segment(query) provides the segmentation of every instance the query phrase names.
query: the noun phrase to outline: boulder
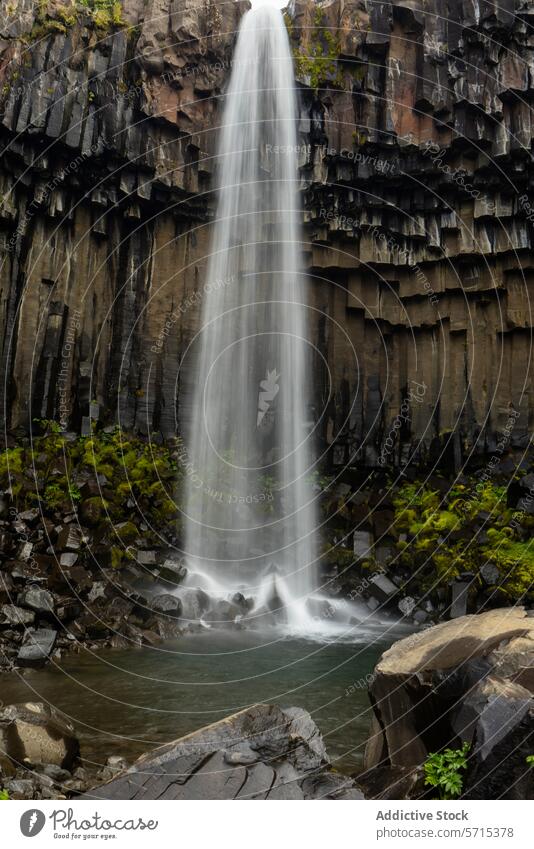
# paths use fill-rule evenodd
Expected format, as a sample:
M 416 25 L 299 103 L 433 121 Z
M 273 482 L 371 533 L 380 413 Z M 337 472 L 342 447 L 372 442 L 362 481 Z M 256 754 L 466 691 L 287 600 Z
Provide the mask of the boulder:
M 82 543 L 82 533 L 80 529 L 74 525 L 67 525 L 62 527 L 58 534 L 56 547 L 57 551 L 66 551 L 77 552 L 81 549 Z
M 22 646 L 17 655 L 17 663 L 19 666 L 32 667 L 39 667 L 45 664 L 53 650 L 57 635 L 56 631 L 49 629 L 40 629 L 27 632 Z
M 18 606 L 11 604 L 4 604 L 0 609 L 0 626 L 3 625 L 15 626 L 20 625 L 28 625 L 34 623 L 35 615 L 33 611 L 24 609 Z
M 477 683 L 464 697 L 461 702 L 452 712 L 451 724 L 459 739 L 471 744 L 468 773 L 464 783 L 464 797 L 476 799 L 506 798 L 511 799 L 534 799 L 534 773 L 527 765 L 526 759 L 532 752 L 532 738 L 534 734 L 534 701 L 530 692 L 519 684 L 494 677 L 488 676 Z
M 52 614 L 54 611 L 54 600 L 52 594 L 46 590 L 33 586 L 20 594 L 18 600 L 19 604 L 23 607 L 28 608 L 40 614 Z
M 53 709 L 42 703 L 11 704 L 0 711 L 0 764 L 3 759 L 20 764 L 53 764 L 64 769 L 70 770 L 79 753 L 79 744 L 71 725 Z
M 180 591 L 180 598 L 182 605 L 182 610 L 181 617 L 185 620 L 194 621 L 198 621 L 210 607 L 210 600 L 208 595 L 203 590 L 197 589 L 184 589 Z
M 182 604 L 179 598 L 176 597 L 169 594 L 162 594 L 157 596 L 152 600 L 151 605 L 152 610 L 156 612 L 165 614 L 173 618 L 180 618 L 182 611 Z
M 242 608 L 230 601 L 221 600 L 211 603 L 211 608 L 203 617 L 206 622 L 222 625 L 227 623 L 231 623 L 235 622 L 236 618 L 243 615 Z
M 509 671 L 516 676 L 528 668 L 526 664 L 534 660 L 534 652 L 528 650 L 534 637 L 534 619 L 521 607 L 492 610 L 483 614 L 466 616 L 440 624 L 396 642 L 379 660 L 369 690 L 376 721 L 365 754 L 365 769 L 382 766 L 411 768 L 422 764 L 429 753 L 460 739 L 452 724 L 454 708 L 473 687 L 490 674 Z
M 129 768 L 106 784 L 94 788 L 87 794 L 87 798 L 117 800 L 121 799 L 214 800 L 247 799 L 289 800 L 294 799 L 363 799 L 363 795 L 353 780 L 332 770 L 328 762 L 325 747 L 316 725 L 306 711 L 296 708 L 281 709 L 277 706 L 258 704 L 144 755 Z
M 187 569 L 185 565 L 182 561 L 177 561 L 170 559 L 166 559 L 163 564 L 159 569 L 159 577 L 163 580 L 175 585 L 180 584 L 185 578 L 187 574 Z

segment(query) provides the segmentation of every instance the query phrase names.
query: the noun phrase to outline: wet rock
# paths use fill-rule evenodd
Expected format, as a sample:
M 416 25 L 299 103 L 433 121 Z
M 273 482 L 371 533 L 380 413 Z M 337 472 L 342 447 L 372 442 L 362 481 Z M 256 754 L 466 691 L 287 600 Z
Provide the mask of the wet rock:
M 182 611 L 182 604 L 179 598 L 176 597 L 169 594 L 163 594 L 155 597 L 151 602 L 151 609 L 159 613 L 163 613 L 172 618 L 180 618 Z
M 79 745 L 72 726 L 54 710 L 41 703 L 14 704 L 0 710 L 0 759 L 6 758 L 13 762 L 21 764 L 25 762 L 56 765 L 66 770 L 70 770 L 79 753 Z
M 403 616 L 411 616 L 414 611 L 416 607 L 416 602 L 414 598 L 410 596 L 406 596 L 406 597 L 400 600 L 398 604 L 398 608 Z
M 184 620 L 195 621 L 199 620 L 209 608 L 211 603 L 208 594 L 199 589 L 184 589 L 180 591 L 180 599 L 182 603 L 182 613 L 181 615 Z
M 99 799 L 267 799 L 342 798 L 363 799 L 363 795 L 351 779 L 333 772 L 329 766 L 324 745 L 316 726 L 306 712 L 298 709 L 283 710 L 273 705 L 257 705 L 144 755 L 127 770 L 106 784 L 92 789 L 88 796 Z
M 57 537 L 57 549 L 60 551 L 66 551 L 79 552 L 82 546 L 82 534 L 79 528 L 73 525 L 69 525 L 61 528 Z
M 466 582 L 458 581 L 453 583 L 451 592 L 452 596 L 450 611 L 450 618 L 453 619 L 464 616 L 467 612 L 468 600 L 468 594 L 471 586 L 471 582 Z
M 367 799 L 388 800 L 397 800 L 418 799 L 428 794 L 428 789 L 424 783 L 424 771 L 422 767 L 397 767 L 377 767 L 362 774 L 358 777 L 358 781 Z
M 33 611 L 27 610 L 12 604 L 3 604 L 0 610 L 0 625 L 11 625 L 15 626 L 20 625 L 28 625 L 34 623 L 35 615 Z
M 371 575 L 367 589 L 369 593 L 380 602 L 384 602 L 392 600 L 399 593 L 399 588 L 387 576 L 381 573 L 376 573 Z
M 494 563 L 489 562 L 480 567 L 480 574 L 484 582 L 488 585 L 494 585 L 498 583 L 500 575 L 498 567 Z
M 17 661 L 18 665 L 28 667 L 39 667 L 44 665 L 52 653 L 57 636 L 56 632 L 50 629 L 40 629 L 33 631 L 27 631 L 23 644 L 17 655 Z
M 136 555 L 136 559 L 139 564 L 145 566 L 155 566 L 157 562 L 157 552 L 154 550 L 138 550 Z
M 534 701 L 530 692 L 519 684 L 488 676 L 473 687 L 453 713 L 451 724 L 460 739 L 471 744 L 468 773 L 464 785 L 464 798 L 483 799 L 501 798 L 512 799 L 534 799 L 534 776 L 526 767 L 526 759 L 531 753 L 534 730 Z
M 371 533 L 367 531 L 355 531 L 353 535 L 353 549 L 355 557 L 361 560 L 364 560 L 369 558 L 371 554 L 373 541 Z
M 182 561 L 177 561 L 170 559 L 166 559 L 159 570 L 159 577 L 163 580 L 176 585 L 180 584 L 185 578 L 187 574 L 187 569 L 185 565 Z
M 242 616 L 241 608 L 232 602 L 220 600 L 214 603 L 213 602 L 209 611 L 203 617 L 205 621 L 214 624 L 222 624 L 235 622 L 236 618 Z
M 76 563 L 78 559 L 79 555 L 76 553 L 70 552 L 66 552 L 61 554 L 60 559 L 60 566 L 64 568 L 69 568 L 73 567 Z
M 23 607 L 29 608 L 37 613 L 45 615 L 54 613 L 54 600 L 52 594 L 46 590 L 36 587 L 31 587 L 19 595 L 18 600 L 19 604 Z

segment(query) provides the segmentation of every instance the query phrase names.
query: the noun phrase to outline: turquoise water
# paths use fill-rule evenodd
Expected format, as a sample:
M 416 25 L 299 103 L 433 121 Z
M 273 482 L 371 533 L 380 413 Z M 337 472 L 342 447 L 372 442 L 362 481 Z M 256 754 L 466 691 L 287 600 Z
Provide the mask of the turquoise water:
M 176 738 L 257 702 L 270 702 L 285 706 L 297 705 L 308 710 L 322 732 L 331 761 L 340 770 L 351 772 L 360 767 L 371 716 L 365 679 L 372 671 L 379 656 L 390 643 L 370 636 L 365 645 L 332 642 L 319 643 L 250 632 L 218 632 L 186 636 L 175 642 L 154 648 L 102 651 L 68 655 L 61 665 L 51 665 L 42 670 L 2 676 L 2 699 L 5 704 L 29 700 L 50 702 L 71 718 L 81 739 L 82 756 L 92 762 L 103 763 L 110 754 L 122 754 L 132 759 L 151 747 Z

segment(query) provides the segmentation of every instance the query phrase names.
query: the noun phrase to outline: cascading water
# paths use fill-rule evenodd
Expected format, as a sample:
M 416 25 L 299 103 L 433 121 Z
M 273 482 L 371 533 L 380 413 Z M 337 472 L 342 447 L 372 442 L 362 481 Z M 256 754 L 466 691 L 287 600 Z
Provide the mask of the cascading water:
M 202 328 L 196 340 L 192 418 L 187 450 L 186 550 L 189 569 L 186 586 L 203 590 L 204 619 L 214 624 L 235 615 L 236 603 L 248 623 L 285 625 L 289 630 L 311 633 L 330 623 L 317 609 L 323 602 L 316 594 L 318 582 L 315 499 L 310 480 L 313 470 L 313 437 L 310 398 L 312 347 L 307 336 L 306 280 L 300 271 L 301 236 L 299 222 L 295 79 L 288 38 L 281 11 L 268 5 L 249 11 L 242 19 L 226 101 L 217 159 L 218 203 L 202 305 Z
M 317 583 L 314 498 L 309 479 L 313 469 L 307 391 L 312 350 L 306 338 L 305 283 L 299 272 L 300 233 L 298 224 L 296 113 L 292 60 L 281 11 L 265 5 L 245 14 L 241 25 L 224 112 L 217 162 L 218 203 L 203 303 L 203 317 L 188 458 L 194 471 L 188 479 L 186 550 L 212 591 L 241 593 L 255 602 L 251 617 L 270 614 L 293 625 L 304 624 L 308 616 L 304 602 Z

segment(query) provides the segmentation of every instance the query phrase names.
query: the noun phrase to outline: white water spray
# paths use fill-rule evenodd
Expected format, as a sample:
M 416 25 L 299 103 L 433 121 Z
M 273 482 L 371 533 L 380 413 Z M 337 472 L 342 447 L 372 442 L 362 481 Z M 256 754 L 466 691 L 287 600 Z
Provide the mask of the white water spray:
M 340 610 L 317 595 L 318 580 L 315 500 L 311 483 L 314 455 L 310 396 L 313 350 L 308 337 L 306 277 L 301 273 L 295 89 L 293 65 L 287 33 L 280 10 L 264 5 L 249 11 L 242 19 L 224 111 L 217 162 L 218 202 L 202 310 L 202 329 L 196 341 L 197 355 L 188 450 L 186 550 L 190 564 L 186 587 L 202 589 L 203 622 L 214 625 L 237 618 L 258 626 L 274 624 L 305 635 L 339 629 Z

